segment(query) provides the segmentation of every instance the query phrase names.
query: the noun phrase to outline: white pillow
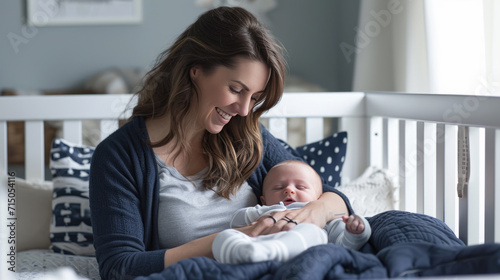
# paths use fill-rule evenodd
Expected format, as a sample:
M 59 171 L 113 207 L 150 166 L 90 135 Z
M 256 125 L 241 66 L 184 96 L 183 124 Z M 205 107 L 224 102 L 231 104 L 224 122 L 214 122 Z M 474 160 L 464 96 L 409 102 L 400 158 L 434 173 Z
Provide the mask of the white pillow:
M 17 226 L 16 243 L 17 251 L 21 251 L 33 249 L 49 249 L 50 243 L 50 235 L 49 231 L 52 214 L 52 199 L 53 187 L 52 182 L 39 180 L 35 181 L 27 181 L 17 177 L 15 182 L 16 190 L 16 208 Z
M 398 187 L 394 183 L 394 175 L 391 174 L 386 170 L 374 167 L 368 167 L 360 177 L 346 184 L 337 187 L 337 189 L 346 195 L 349 199 L 352 207 L 356 214 L 365 217 L 370 217 L 382 212 L 396 209 L 396 204 L 398 201 L 396 197 Z

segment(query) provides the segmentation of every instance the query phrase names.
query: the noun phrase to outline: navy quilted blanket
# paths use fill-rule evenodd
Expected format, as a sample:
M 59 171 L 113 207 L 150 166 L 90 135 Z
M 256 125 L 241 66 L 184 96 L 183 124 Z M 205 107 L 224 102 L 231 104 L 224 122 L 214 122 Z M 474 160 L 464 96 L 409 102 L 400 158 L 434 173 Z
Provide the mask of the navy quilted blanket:
M 416 277 L 450 275 L 463 275 L 500 273 L 500 244 L 488 244 L 469 246 L 465 246 L 444 223 L 437 219 L 424 215 L 400 211 L 388 211 L 366 219 L 370 222 L 372 229 L 372 236 L 367 244 L 359 251 L 354 251 L 335 245 L 329 244 L 312 247 L 295 258 L 285 263 L 270 261 L 257 263 L 237 265 L 220 264 L 214 260 L 203 257 L 191 258 L 170 266 L 161 272 L 136 279 L 323 279 L 374 279 Z

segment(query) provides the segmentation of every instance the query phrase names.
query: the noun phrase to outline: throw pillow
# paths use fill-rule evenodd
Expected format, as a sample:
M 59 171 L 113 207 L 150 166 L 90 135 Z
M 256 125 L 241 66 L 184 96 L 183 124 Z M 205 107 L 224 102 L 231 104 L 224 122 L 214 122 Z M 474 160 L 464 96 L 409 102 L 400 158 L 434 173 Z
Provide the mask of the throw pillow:
M 93 238 L 90 218 L 89 195 L 88 185 L 90 165 L 91 158 L 94 151 L 93 147 L 82 145 L 77 145 L 60 138 L 56 138 L 53 142 L 50 157 L 50 167 L 53 178 L 54 187 L 52 201 L 52 218 L 50 226 L 50 238 L 51 244 L 50 248 L 57 253 L 92 256 L 95 254 L 93 244 Z
M 302 157 L 323 179 L 328 184 L 335 187 L 341 186 L 341 173 L 345 160 L 347 145 L 347 132 L 338 132 L 319 141 L 300 146 L 294 149 L 284 142 L 280 140 L 283 146 L 291 153 L 296 156 Z
M 352 207 L 356 214 L 366 217 L 370 217 L 385 211 L 397 209 L 397 193 L 398 187 L 394 182 L 396 177 L 386 170 L 375 167 L 368 167 L 360 177 L 346 184 L 342 185 L 337 188 L 339 190 L 348 197 Z
M 53 184 L 49 181 L 33 180 L 27 181 L 21 178 L 16 178 L 15 184 L 17 198 L 16 203 L 17 230 L 16 243 L 16 248 L 18 252 L 36 249 L 48 249 L 50 245 L 49 227 L 52 214 L 52 209 L 51 204 L 52 200 Z

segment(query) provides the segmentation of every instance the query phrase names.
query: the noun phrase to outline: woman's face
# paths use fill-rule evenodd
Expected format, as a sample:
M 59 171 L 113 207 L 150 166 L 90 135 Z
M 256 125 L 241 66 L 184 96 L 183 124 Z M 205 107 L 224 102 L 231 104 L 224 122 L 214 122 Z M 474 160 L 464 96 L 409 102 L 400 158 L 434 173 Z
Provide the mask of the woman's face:
M 245 116 L 250 112 L 265 88 L 269 78 L 270 71 L 266 65 L 259 61 L 242 58 L 238 58 L 235 69 L 228 68 L 224 66 L 217 66 L 211 73 L 206 73 L 198 66 L 193 67 L 190 71 L 191 78 L 197 88 L 199 101 L 197 110 L 198 114 L 197 126 L 201 129 L 205 129 L 213 134 L 219 133 L 226 124 L 236 115 Z

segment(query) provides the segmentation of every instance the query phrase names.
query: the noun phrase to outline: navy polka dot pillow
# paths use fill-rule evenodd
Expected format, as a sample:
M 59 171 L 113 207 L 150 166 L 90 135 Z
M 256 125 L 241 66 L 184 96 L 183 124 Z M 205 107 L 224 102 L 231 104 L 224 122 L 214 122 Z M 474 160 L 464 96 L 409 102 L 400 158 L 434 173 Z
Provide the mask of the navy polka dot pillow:
M 294 155 L 302 157 L 325 181 L 329 185 L 336 187 L 341 184 L 341 172 L 345 160 L 347 145 L 347 131 L 336 133 L 319 141 L 301 146 L 294 149 L 284 142 L 280 140 L 287 150 L 289 150 Z

